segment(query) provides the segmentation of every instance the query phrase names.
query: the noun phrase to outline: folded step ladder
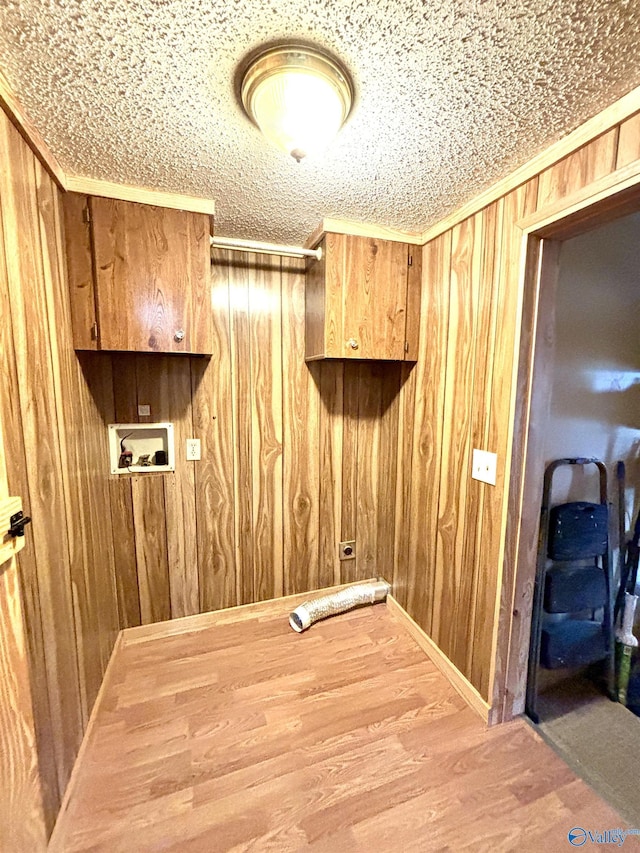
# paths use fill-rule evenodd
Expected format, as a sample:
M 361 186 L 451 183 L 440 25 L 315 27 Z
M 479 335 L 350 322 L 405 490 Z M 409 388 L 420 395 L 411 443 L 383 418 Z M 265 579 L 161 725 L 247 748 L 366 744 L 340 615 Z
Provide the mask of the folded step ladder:
M 607 691 L 613 699 L 615 686 L 615 643 L 613 625 L 612 589 L 613 585 L 610 554 L 606 467 L 600 460 L 593 458 L 567 458 L 552 461 L 545 470 L 533 610 L 526 701 L 526 713 L 535 722 L 539 721 L 537 710 L 538 668 L 557 669 L 584 666 L 599 661 L 604 661 Z M 595 465 L 599 471 L 600 503 L 572 502 L 550 507 L 553 475 L 561 465 Z

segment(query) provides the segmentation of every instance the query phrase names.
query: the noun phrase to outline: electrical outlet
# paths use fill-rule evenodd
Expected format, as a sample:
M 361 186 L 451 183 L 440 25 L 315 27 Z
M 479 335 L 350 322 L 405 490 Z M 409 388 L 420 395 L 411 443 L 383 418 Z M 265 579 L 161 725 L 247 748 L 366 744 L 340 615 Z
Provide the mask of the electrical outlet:
M 151 412 L 151 408 L 149 404 L 139 404 L 137 408 L 138 408 L 138 417 L 150 417 Z
M 339 560 L 348 560 L 355 559 L 356 555 L 356 544 L 355 540 L 347 540 L 339 543 Z
M 201 443 L 200 439 L 191 438 L 186 440 L 186 457 L 188 461 L 199 461 L 201 458 Z
M 497 454 L 479 449 L 473 449 L 472 466 L 472 478 L 486 483 L 492 485 L 496 485 Z

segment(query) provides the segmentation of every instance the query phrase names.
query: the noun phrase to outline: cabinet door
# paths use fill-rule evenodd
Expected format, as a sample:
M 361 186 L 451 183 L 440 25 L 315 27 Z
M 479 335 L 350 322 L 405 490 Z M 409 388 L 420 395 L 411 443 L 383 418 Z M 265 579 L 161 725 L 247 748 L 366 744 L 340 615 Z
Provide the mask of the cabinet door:
M 100 350 L 148 351 L 211 354 L 212 340 L 210 289 L 210 258 L 208 216 L 118 200 L 93 197 L 90 202 Z
M 343 350 L 340 356 L 348 358 L 393 360 L 403 360 L 405 356 L 408 255 L 407 244 L 365 237 L 345 237 L 343 292 Z
M 75 349 L 86 350 L 98 350 L 97 319 L 95 301 L 95 291 L 91 237 L 89 219 L 88 198 L 84 195 L 73 193 L 64 193 L 61 197 L 64 220 L 65 247 L 74 345 Z

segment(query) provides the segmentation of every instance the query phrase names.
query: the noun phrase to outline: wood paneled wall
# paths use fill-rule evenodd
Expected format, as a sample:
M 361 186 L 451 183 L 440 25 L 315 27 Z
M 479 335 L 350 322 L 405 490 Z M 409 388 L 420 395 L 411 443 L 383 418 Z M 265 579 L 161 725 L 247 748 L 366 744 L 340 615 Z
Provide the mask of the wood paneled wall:
M 0 112 L 0 204 L 4 276 L 0 274 L 0 408 L 3 425 L 9 492 L 22 497 L 25 511 L 33 520 L 27 531 L 27 543 L 18 560 L 24 607 L 40 768 L 47 819 L 50 829 L 78 750 L 84 728 L 110 654 L 118 625 L 107 482 L 102 461 L 106 446 L 101 417 L 88 391 L 71 343 L 69 304 L 63 255 L 58 190 L 5 115 Z
M 125 627 L 306 591 L 381 574 L 391 579 L 393 571 L 395 502 L 399 388 L 404 377 L 401 365 L 333 362 L 304 364 L 304 267 L 301 262 L 258 255 L 217 252 L 211 269 L 215 346 L 212 358 L 122 354 L 100 355 L 111 366 L 112 388 L 104 394 L 104 366 L 94 361 L 86 373 L 104 422 L 172 421 L 176 429 L 176 473 L 111 476 L 111 510 L 120 624 Z M 357 539 L 357 559 L 340 563 L 337 544 L 344 539 Z M 186 462 L 185 443 L 190 436 L 201 439 L 202 460 Z M 151 417 L 138 418 L 140 404 L 151 406 Z
M 392 578 L 399 600 L 487 701 L 502 703 L 512 604 L 516 520 L 506 515 L 521 309 L 519 220 L 640 157 L 636 115 L 428 243 L 424 249 L 420 353 L 416 366 L 350 362 L 304 363 L 304 274 L 300 263 L 261 256 L 218 253 L 213 268 L 214 357 L 77 354 L 72 350 L 58 190 L 4 115 L 0 122 L 1 275 L 0 280 L 0 400 L 10 492 L 21 496 L 33 522 L 19 560 L 45 809 L 50 825 L 64 789 L 118 628 L 304 591 L 376 575 Z M 152 420 L 172 420 L 176 426 L 177 464 L 175 474 L 108 475 L 106 423 L 138 421 L 137 405 L 150 404 Z M 499 463 L 495 489 L 469 479 L 470 451 L 477 445 L 497 452 Z M 357 540 L 357 560 L 339 563 L 336 545 L 343 539 Z M 185 461 L 185 438 L 202 440 L 202 462 Z
M 510 536 L 506 538 L 506 504 L 516 387 L 515 363 L 518 349 L 523 296 L 520 284 L 522 232 L 515 224 L 525 216 L 557 202 L 640 156 L 637 143 L 639 120 L 637 116 L 608 131 L 511 192 L 432 240 L 424 247 L 422 331 L 418 364 L 400 392 L 400 438 L 397 489 L 395 591 L 401 603 L 488 702 L 503 703 L 504 673 L 511 620 L 516 519 L 511 519 Z M 498 453 L 498 476 L 495 488 L 470 479 L 471 450 L 476 446 Z
M 2 420 L 0 416 L 0 512 L 4 518 L 0 554 L 0 850 L 21 853 L 43 853 L 47 845 L 35 736 L 29 668 L 27 656 L 22 601 L 16 560 L 13 556 L 13 544 L 8 550 L 5 533 L 8 513 L 16 512 L 16 507 L 7 510 L 5 502 L 9 497 L 5 460 Z M 3 241 L 0 232 L 0 278 L 5 279 L 5 261 Z

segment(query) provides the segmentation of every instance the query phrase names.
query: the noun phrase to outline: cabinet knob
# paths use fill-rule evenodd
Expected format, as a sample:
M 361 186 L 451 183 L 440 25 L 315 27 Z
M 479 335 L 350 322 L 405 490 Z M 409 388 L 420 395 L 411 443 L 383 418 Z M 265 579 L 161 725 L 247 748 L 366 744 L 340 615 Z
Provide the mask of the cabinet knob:
M 358 341 L 354 338 L 352 338 L 347 341 L 347 345 L 353 350 L 357 350 L 359 346 Z
M 174 339 L 176 342 L 180 342 L 184 339 L 185 335 L 185 334 L 184 330 L 180 329 L 179 329 L 175 331 L 174 335 Z

